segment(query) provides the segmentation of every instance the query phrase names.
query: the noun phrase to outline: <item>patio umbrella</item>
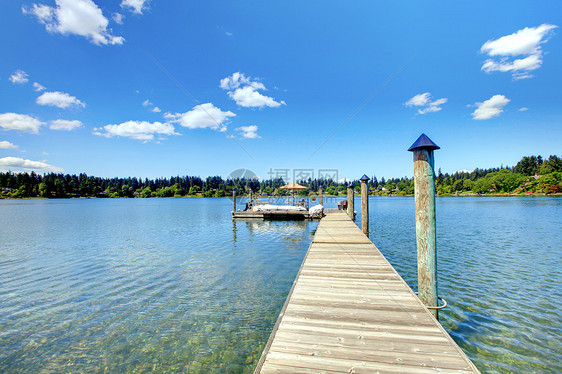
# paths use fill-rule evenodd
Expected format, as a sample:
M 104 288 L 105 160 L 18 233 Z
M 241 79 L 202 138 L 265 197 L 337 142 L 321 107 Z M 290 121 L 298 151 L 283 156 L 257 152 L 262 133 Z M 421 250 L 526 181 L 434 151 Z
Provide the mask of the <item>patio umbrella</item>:
M 293 205 L 295 197 L 294 194 L 294 190 L 300 189 L 301 190 L 309 188 L 293 182 L 291 183 L 290 183 L 279 188 L 282 189 L 291 189 L 293 192 Z
M 293 190 L 298 189 L 307 189 L 308 187 L 303 186 L 299 184 L 292 182 L 294 183 L 290 183 L 279 188 L 284 189 L 289 189 Z

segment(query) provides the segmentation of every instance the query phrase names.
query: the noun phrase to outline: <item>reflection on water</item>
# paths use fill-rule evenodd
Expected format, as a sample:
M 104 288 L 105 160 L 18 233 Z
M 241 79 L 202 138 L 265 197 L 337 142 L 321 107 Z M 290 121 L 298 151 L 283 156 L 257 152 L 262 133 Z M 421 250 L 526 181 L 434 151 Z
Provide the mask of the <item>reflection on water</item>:
M 308 247 L 317 222 L 291 221 L 231 220 L 232 200 L 225 199 L 0 200 L 0 372 L 18 373 L 59 372 L 161 372 L 240 373 L 253 371 Z M 560 373 L 562 276 L 561 250 L 562 198 L 438 198 L 437 203 L 437 238 L 440 293 L 451 305 L 440 314 L 444 326 L 484 373 Z M 370 237 L 413 289 L 417 284 L 414 209 L 413 198 L 370 198 Z M 361 209 L 357 209 L 359 226 Z
M 483 373 L 562 373 L 560 357 L 562 350 L 562 312 L 560 308 L 562 297 L 562 264 L 561 257 L 562 199 L 556 198 L 479 197 L 437 198 L 436 205 L 439 294 L 449 302 L 449 307 L 440 313 L 440 321 Z M 417 286 L 417 268 L 415 230 L 415 210 L 413 198 L 370 198 L 370 237 L 386 257 L 413 288 Z M 361 209 L 357 209 L 359 226 Z
M 306 222 L 233 222 L 230 213 L 231 202 L 227 199 L 153 199 L 93 200 L 32 200 L 0 202 L 0 341 L 0 372 L 30 373 L 71 371 L 86 372 L 252 372 L 309 245 L 311 233 L 318 223 Z

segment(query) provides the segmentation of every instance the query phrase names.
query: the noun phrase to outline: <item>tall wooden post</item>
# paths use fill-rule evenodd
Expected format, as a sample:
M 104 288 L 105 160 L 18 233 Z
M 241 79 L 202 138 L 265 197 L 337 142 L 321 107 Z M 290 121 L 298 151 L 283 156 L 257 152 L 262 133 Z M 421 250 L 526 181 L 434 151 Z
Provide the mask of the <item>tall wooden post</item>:
M 321 185 L 319 185 L 319 204 L 322 205 L 323 205 L 323 194 L 322 190 L 323 186 Z
M 361 178 L 361 202 L 362 207 L 361 212 L 362 230 L 365 235 L 369 236 L 369 212 L 368 191 L 368 187 L 367 182 L 371 179 L 364 174 Z
M 418 266 L 418 294 L 421 301 L 428 307 L 438 307 L 437 269 L 436 238 L 435 201 L 435 179 L 433 151 L 440 148 L 423 133 L 408 150 L 413 152 L 414 167 L 416 231 Z M 431 309 L 434 316 L 438 319 L 438 309 Z
M 233 212 L 236 212 L 236 188 L 233 188 L 233 199 L 232 197 L 233 203 Z
M 348 216 L 353 220 L 355 220 L 354 207 L 354 187 L 353 183 L 350 183 L 347 188 L 347 201 L 348 199 L 347 210 Z

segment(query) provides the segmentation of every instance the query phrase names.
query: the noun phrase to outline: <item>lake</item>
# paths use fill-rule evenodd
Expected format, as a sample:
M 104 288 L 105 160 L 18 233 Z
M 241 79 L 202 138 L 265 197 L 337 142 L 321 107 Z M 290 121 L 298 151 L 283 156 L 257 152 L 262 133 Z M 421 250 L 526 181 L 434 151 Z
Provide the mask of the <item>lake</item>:
M 259 358 L 308 247 L 318 222 L 234 221 L 230 217 L 231 201 L 227 198 L 213 199 L 122 199 L 0 200 L 0 372 L 16 373 L 61 372 L 171 372 L 232 373 L 251 372 Z M 561 255 L 562 199 L 535 197 L 466 197 L 437 199 L 437 218 L 439 293 L 450 305 L 440 313 L 440 321 L 482 372 L 499 373 L 518 372 L 561 373 L 562 277 Z M 376 197 L 370 199 L 370 238 L 415 290 L 417 280 L 413 197 Z

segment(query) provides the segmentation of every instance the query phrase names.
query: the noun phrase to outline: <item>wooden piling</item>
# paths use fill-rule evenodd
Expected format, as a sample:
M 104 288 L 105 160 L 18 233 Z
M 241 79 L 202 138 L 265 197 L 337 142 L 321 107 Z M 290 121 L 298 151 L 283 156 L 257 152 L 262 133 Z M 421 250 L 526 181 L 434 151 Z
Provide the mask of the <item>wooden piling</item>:
M 436 249 L 435 191 L 435 180 L 433 151 L 440 148 L 423 133 L 418 139 L 408 150 L 413 152 L 414 168 L 416 231 L 418 266 L 418 295 L 422 302 L 430 308 L 438 307 L 437 257 Z M 438 309 L 431 309 L 433 316 L 438 317 Z
M 323 193 L 322 189 L 323 187 L 321 184 L 319 187 L 319 204 L 322 205 L 323 205 Z
M 236 188 L 233 188 L 233 212 L 236 212 Z
M 365 235 L 369 236 L 369 212 L 368 191 L 368 187 L 367 182 L 371 179 L 364 174 L 361 179 L 361 203 L 362 207 L 361 212 L 362 230 Z
M 350 183 L 347 188 L 347 201 L 348 199 L 347 210 L 348 215 L 353 221 L 355 220 L 354 205 L 354 187 L 353 183 Z

